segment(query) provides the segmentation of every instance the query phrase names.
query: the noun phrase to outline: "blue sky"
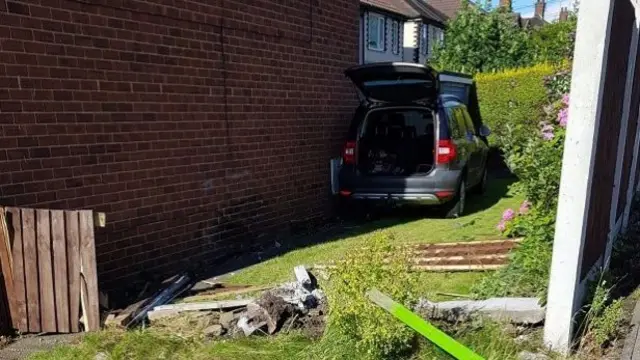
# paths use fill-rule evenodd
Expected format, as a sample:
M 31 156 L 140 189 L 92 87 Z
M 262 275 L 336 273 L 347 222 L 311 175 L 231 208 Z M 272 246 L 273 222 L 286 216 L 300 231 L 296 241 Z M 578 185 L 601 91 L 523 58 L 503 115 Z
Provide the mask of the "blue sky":
M 545 20 L 552 21 L 558 18 L 561 7 L 569 7 L 571 10 L 573 1 L 571 0 L 547 0 L 547 4 L 545 12 Z M 529 17 L 533 15 L 535 7 L 536 0 L 513 0 L 513 6 L 514 12 L 520 12 L 523 17 Z M 493 0 L 494 6 L 498 6 L 499 0 Z

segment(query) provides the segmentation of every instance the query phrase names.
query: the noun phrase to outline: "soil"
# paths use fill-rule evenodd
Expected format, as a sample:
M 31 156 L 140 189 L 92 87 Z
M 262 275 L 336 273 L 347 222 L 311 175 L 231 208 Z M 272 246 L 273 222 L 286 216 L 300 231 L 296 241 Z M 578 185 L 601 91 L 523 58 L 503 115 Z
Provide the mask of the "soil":
M 84 334 L 82 333 L 76 333 L 74 334 L 66 334 L 39 336 L 26 336 L 17 338 L 10 344 L 5 347 L 0 349 L 0 359 L 5 360 L 22 360 L 35 353 L 52 349 L 57 346 L 65 344 L 72 344 L 80 342 Z
M 269 330 L 270 334 L 278 331 L 286 320 L 294 316 L 296 312 L 294 306 L 286 302 L 280 297 L 275 296 L 270 292 L 266 292 L 257 302 L 267 313 L 275 327 Z

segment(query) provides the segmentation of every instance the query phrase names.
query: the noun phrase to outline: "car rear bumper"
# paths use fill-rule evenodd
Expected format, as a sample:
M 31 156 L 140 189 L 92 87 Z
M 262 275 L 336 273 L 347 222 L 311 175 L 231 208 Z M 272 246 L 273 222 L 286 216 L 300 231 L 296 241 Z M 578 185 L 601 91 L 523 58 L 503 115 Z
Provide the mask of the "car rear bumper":
M 392 193 L 388 194 L 384 193 L 354 193 L 349 195 L 352 200 L 356 200 L 378 202 L 387 202 L 403 204 L 428 205 L 436 205 L 441 204 L 444 202 L 434 194 L 424 193 L 426 194 L 412 194 Z
M 382 176 L 364 176 L 348 169 L 343 168 L 340 174 L 339 185 L 341 197 L 358 201 L 387 202 L 423 205 L 437 205 L 445 203 L 453 198 L 458 187 L 461 171 L 453 170 L 434 169 L 430 174 L 421 176 L 400 177 Z

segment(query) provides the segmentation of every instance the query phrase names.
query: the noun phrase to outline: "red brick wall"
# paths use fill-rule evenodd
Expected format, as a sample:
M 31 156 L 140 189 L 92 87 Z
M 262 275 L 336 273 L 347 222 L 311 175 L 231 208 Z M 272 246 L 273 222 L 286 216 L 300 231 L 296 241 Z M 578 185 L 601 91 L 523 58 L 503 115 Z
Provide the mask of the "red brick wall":
M 350 0 L 157 0 L 6 0 L 0 10 L 0 204 L 60 208 L 89 208 L 107 213 L 108 226 L 97 233 L 98 272 L 104 289 L 113 287 L 118 279 L 134 277 L 138 272 L 163 273 L 201 261 L 213 265 L 224 256 L 257 245 L 276 233 L 287 232 L 289 222 L 319 217 L 327 210 L 329 157 L 337 155 L 355 103 L 355 97 L 341 70 L 358 61 L 358 2 Z

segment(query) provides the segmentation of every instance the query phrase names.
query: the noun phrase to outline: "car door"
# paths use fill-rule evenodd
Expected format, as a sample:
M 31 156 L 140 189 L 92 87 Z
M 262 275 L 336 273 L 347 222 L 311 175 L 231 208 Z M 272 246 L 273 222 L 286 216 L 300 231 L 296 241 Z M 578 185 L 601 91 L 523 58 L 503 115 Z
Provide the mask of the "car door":
M 450 105 L 445 106 L 445 109 L 449 131 L 449 135 L 457 150 L 456 168 L 461 168 L 467 164 L 470 150 L 470 144 L 465 135 L 466 130 L 465 123 L 458 110 L 457 103 L 450 104 Z
M 484 160 L 483 143 L 479 136 L 471 118 L 465 106 L 461 106 L 459 109 L 461 115 L 464 119 L 466 131 L 467 131 L 466 136 L 468 140 L 471 144 L 469 158 L 469 175 L 472 176 L 471 184 L 476 184 L 482 176 Z

